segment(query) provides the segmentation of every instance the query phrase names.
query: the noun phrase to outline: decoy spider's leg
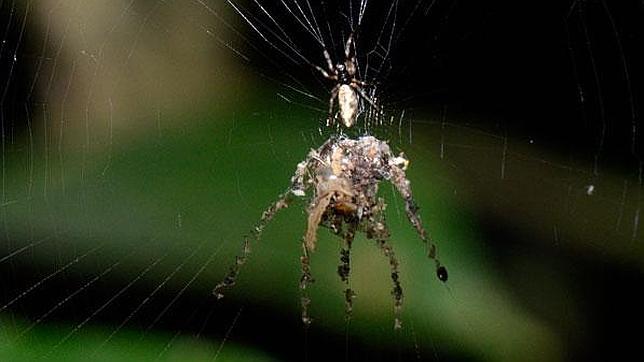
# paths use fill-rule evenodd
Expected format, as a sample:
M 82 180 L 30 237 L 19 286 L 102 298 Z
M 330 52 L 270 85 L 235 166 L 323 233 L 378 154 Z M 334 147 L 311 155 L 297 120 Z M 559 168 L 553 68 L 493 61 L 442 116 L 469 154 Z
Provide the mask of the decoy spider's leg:
M 263 212 L 260 219 L 248 235 L 244 237 L 241 254 L 237 256 L 235 262 L 229 269 L 228 273 L 221 282 L 216 285 L 212 293 L 219 299 L 224 297 L 223 291 L 235 285 L 236 281 L 241 270 L 251 253 L 251 243 L 259 241 L 264 229 L 273 218 L 281 209 L 286 208 L 295 196 L 304 196 L 305 192 L 308 187 L 308 168 L 311 161 L 311 153 L 305 160 L 299 163 L 294 174 L 291 179 L 291 187 L 284 193 L 279 196 L 278 200 Z
M 303 253 L 300 259 L 301 263 L 301 271 L 302 273 L 300 281 L 301 299 L 301 318 L 304 325 L 308 326 L 312 323 L 312 319 L 309 313 L 309 309 L 311 302 L 311 300 L 308 294 L 308 285 L 314 282 L 314 280 L 311 274 L 310 264 L 309 249 L 308 251 L 305 241 L 302 244 L 302 251 Z
M 317 238 L 317 231 L 323 215 L 331 201 L 333 194 L 334 193 L 330 192 L 326 194 L 319 196 L 310 206 L 307 213 L 308 213 L 307 230 L 304 237 L 304 245 L 308 251 L 314 251 Z
M 401 195 L 405 203 L 405 211 L 410 222 L 417 232 L 421 240 L 426 244 L 428 257 L 435 261 L 437 277 L 443 282 L 447 281 L 448 276 L 446 268 L 440 264 L 437 254 L 437 248 L 431 237 L 422 225 L 421 219 L 418 211 L 418 207 L 413 199 L 410 182 L 406 177 L 404 169 L 399 165 L 390 163 L 390 170 L 391 176 L 390 180 Z M 396 157 L 392 155 L 388 155 L 390 160 Z
M 229 268 L 229 272 L 223 280 L 215 286 L 213 293 L 219 300 L 224 296 L 223 291 L 235 285 L 238 276 L 243 266 L 246 262 L 251 252 L 251 243 L 259 241 L 265 227 L 277 213 L 281 209 L 288 207 L 289 202 L 292 201 L 291 197 L 292 193 L 290 191 L 280 196 L 277 201 L 264 211 L 259 221 L 251 231 L 250 234 L 245 236 L 241 254 L 237 256 L 234 264 Z
M 388 258 L 391 270 L 391 276 L 393 287 L 391 293 L 394 300 L 394 313 L 395 317 L 394 328 L 399 330 L 402 326 L 400 318 L 403 302 L 403 292 L 399 278 L 399 263 L 396 257 L 392 246 L 387 241 L 387 239 L 377 239 L 376 241 L 384 256 Z
M 384 212 L 385 204 L 383 199 L 379 199 L 373 216 L 368 227 L 367 237 L 375 239 L 377 245 L 381 250 L 384 256 L 388 258 L 391 271 L 392 289 L 391 293 L 394 303 L 394 316 L 395 314 L 394 328 L 399 329 L 403 326 L 400 318 L 403 302 L 403 290 L 399 278 L 399 264 L 392 246 L 388 243 L 389 233 L 384 216 Z
M 352 303 L 356 293 L 350 288 L 350 272 L 351 268 L 350 264 L 351 258 L 351 247 L 355 236 L 356 226 L 354 223 L 350 223 L 347 230 L 343 234 L 343 246 L 340 251 L 340 264 L 338 267 L 338 273 L 342 281 L 346 284 L 345 295 L 345 306 L 346 318 L 350 319 L 352 312 Z

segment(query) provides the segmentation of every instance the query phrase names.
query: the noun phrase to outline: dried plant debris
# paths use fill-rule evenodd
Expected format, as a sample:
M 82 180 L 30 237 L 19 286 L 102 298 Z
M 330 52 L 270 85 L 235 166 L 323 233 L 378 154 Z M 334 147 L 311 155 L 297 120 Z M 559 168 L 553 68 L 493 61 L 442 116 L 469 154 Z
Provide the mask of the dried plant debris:
M 346 286 L 345 299 L 347 317 L 351 316 L 355 294 L 350 287 L 351 247 L 356 232 L 362 232 L 369 239 L 374 240 L 388 261 L 391 270 L 392 294 L 394 304 L 395 328 L 401 328 L 400 314 L 403 302 L 403 293 L 399 273 L 399 263 L 389 242 L 390 234 L 385 218 L 386 201 L 377 195 L 379 183 L 384 180 L 391 182 L 403 198 L 407 217 L 426 246 L 428 255 L 435 262 L 437 277 L 442 281 L 447 281 L 447 270 L 438 260 L 436 247 L 421 222 L 417 207 L 412 196 L 411 185 L 405 174 L 409 161 L 404 154 L 394 155 L 387 143 L 371 136 L 365 136 L 355 139 L 344 136 L 333 136 L 316 150 L 311 150 L 305 160 L 298 164 L 289 189 L 270 207 L 266 210 L 250 235 L 245 239 L 242 253 L 231 268 L 227 276 L 215 287 L 214 294 L 221 298 L 225 289 L 233 286 L 250 253 L 250 242 L 258 241 L 265 227 L 280 209 L 287 207 L 295 198 L 306 197 L 308 191 L 313 191 L 307 211 L 308 223 L 302 242 L 301 271 L 300 287 L 301 293 L 302 321 L 307 325 L 312 322 L 309 311 L 311 300 L 308 294 L 309 285 L 314 282 L 310 267 L 311 253 L 315 250 L 319 225 L 329 229 L 343 240 L 338 269 L 338 274 Z

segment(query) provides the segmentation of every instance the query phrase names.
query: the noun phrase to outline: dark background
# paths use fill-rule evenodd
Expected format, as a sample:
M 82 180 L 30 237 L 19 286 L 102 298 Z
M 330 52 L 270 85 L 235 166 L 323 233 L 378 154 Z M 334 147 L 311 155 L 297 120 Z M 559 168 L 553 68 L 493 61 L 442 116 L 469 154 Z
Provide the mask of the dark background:
M 641 1 L 452 1 L 438 0 L 428 14 L 416 14 L 392 49 L 391 72 L 380 79 L 386 101 L 394 106 L 409 109 L 410 114 L 422 115 L 440 108 L 469 119 L 468 127 L 479 128 L 520 141 L 537 143 L 570 161 L 571 167 L 588 172 L 590 181 L 601 180 L 605 172 L 617 172 L 638 191 L 642 185 L 642 161 L 641 105 L 643 80 L 642 33 L 644 6 Z M 583 330 L 575 330 L 561 337 L 570 341 L 566 357 L 571 360 L 612 360 L 641 355 L 639 328 L 644 322 L 640 289 L 644 282 L 641 267 L 576 253 L 571 249 L 553 249 L 534 235 L 506 224 L 495 215 L 482 209 L 478 217 L 494 264 L 507 278 L 508 283 L 520 289 L 525 279 L 513 277 L 512 257 L 518 253 L 534 254 L 563 266 L 557 271 L 574 275 L 588 323 Z M 12 59 L 17 44 L 22 44 L 17 54 L 33 54 L 42 44 L 34 23 L 26 22 L 26 34 L 15 20 L 21 13 L 7 13 L 5 4 L 0 15 L 4 42 L 0 56 L 1 113 L 5 141 L 25 131 L 25 124 L 16 121 L 32 97 L 30 76 L 37 65 L 16 67 Z M 285 358 L 297 359 L 300 354 L 286 349 L 283 341 L 268 339 L 252 340 L 260 329 L 266 337 L 274 325 L 282 323 L 280 311 L 249 313 L 238 328 L 237 339 L 259 345 Z M 276 78 L 283 80 L 283 72 L 288 72 L 319 92 L 320 98 L 327 99 L 318 79 L 310 77 L 310 68 L 286 64 L 247 29 L 249 39 L 274 62 L 264 62 L 262 57 L 254 56 L 248 66 L 261 74 L 277 73 Z M 191 308 L 177 308 L 186 313 L 167 317 L 160 327 L 172 330 L 186 327 L 184 321 Z M 345 342 L 340 336 L 310 336 L 310 341 L 323 341 L 329 351 L 341 350 Z M 3 282 L 21 285 L 20 279 L 36 273 L 25 268 L 18 272 L 12 267 Z M 321 63 L 318 46 L 302 41 L 303 52 Z M 377 26 L 369 23 L 357 35 L 366 42 Z M 524 293 L 525 304 L 546 317 L 549 311 L 531 303 L 529 293 Z M 371 347 L 354 340 L 352 347 L 354 351 L 368 351 Z M 14 312 L 29 315 L 32 306 L 21 303 Z M 199 304 L 200 297 L 192 295 L 182 302 L 187 306 Z M 536 240 L 522 245 L 511 244 L 517 238 Z M 464 359 L 468 356 L 441 356 L 441 360 Z M 412 351 L 399 352 L 399 356 L 413 358 Z M 637 235 L 630 243 L 643 243 L 642 236 Z M 65 289 L 51 285 L 51 293 Z M 608 249 L 614 240 L 606 239 Z M 295 324 L 285 329 L 298 330 Z M 101 317 L 110 322 L 110 315 Z M 123 315 L 115 310 L 114 317 Z

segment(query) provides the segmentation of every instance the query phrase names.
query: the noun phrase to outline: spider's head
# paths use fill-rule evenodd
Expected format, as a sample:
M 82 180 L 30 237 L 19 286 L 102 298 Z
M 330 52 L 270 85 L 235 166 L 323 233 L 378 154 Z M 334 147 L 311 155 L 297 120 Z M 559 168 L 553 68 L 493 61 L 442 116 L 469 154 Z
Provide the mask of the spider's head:
M 335 70 L 337 74 L 339 83 L 344 84 L 349 84 L 351 81 L 351 75 L 348 71 L 346 65 L 343 63 L 339 63 L 335 65 Z

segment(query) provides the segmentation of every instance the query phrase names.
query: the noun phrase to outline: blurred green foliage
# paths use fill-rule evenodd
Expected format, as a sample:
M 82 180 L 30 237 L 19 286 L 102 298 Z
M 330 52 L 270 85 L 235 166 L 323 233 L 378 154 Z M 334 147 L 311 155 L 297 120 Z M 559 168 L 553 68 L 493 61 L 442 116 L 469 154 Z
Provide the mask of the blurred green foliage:
M 41 360 L 52 361 L 142 361 L 207 361 L 211 360 L 230 361 L 273 361 L 267 355 L 248 346 L 237 345 L 233 342 L 228 342 L 224 344 L 220 341 L 179 337 L 173 340 L 172 335 L 155 332 L 147 334 L 144 339 L 139 331 L 129 330 L 123 331 L 115 338 L 104 344 L 111 332 L 110 328 L 87 327 L 74 339 L 57 347 L 52 347 L 65 337 L 67 326 L 51 323 L 37 328 L 25 338 L 17 339 L 15 335 L 4 335 L 0 347 L 0 360 L 16 362 Z
M 10 155 L 7 192 L 13 202 L 4 208 L 12 249 L 50 235 L 56 240 L 34 248 L 28 262 L 57 267 L 100 244 L 101 249 L 68 271 L 80 275 L 97 275 L 107 260 L 122 260 L 109 277 L 126 284 L 157 256 L 164 260 L 137 282 L 151 290 L 196 248 L 200 251 L 164 288 L 179 291 L 204 264 L 204 269 L 189 289 L 207 298 L 239 250 L 243 237 L 270 203 L 286 188 L 296 164 L 313 148 L 322 143 L 326 136 L 318 133 L 316 116 L 282 102 L 264 104 L 254 101 L 239 107 L 176 115 L 171 123 L 141 135 L 115 134 L 111 145 L 99 134 L 88 149 L 77 139 L 68 140 L 64 147 L 37 149 L 32 157 L 21 148 Z M 382 184 L 381 193 L 389 202 L 388 215 L 394 248 L 400 260 L 405 299 L 402 334 L 394 339 L 392 303 L 387 261 L 364 237 L 357 238 L 353 252 L 352 287 L 357 293 L 351 327 L 352 335 L 373 345 L 414 345 L 429 355 L 436 344 L 441 350 L 488 360 L 557 360 L 560 356 L 558 337 L 547 323 L 523 308 L 496 277 L 477 235 L 477 226 L 466 203 L 453 193 L 459 183 L 439 161 L 424 135 L 418 134 L 411 145 L 392 138 L 393 149 L 404 150 L 411 160 L 409 175 L 425 224 L 437 242 L 441 258 L 451 274 L 446 286 L 436 278 L 432 263 L 424 256 L 424 248 L 405 218 L 401 201 L 390 185 Z M 305 200 L 280 213 L 266 230 L 261 243 L 253 246 L 253 253 L 235 288 L 224 302 L 269 306 L 296 316 L 300 314 L 298 289 L 300 241 L 306 224 Z M 320 230 L 319 248 L 311 258 L 316 281 L 311 291 L 314 326 L 341 335 L 345 333 L 342 286 L 335 272 L 338 262 L 338 241 L 326 230 Z M 154 335 L 122 348 L 117 347 L 128 342 L 127 333 L 120 333 L 119 338 L 98 360 L 145 360 L 163 348 L 163 337 Z M 80 329 L 75 343 L 67 343 L 56 350 L 68 360 L 82 359 L 84 350 L 101 341 L 102 330 L 110 330 L 109 326 L 91 326 Z M 47 343 L 28 340 L 4 346 L 2 354 L 13 360 L 48 350 Z M 191 345 L 188 341 L 169 350 L 168 358 L 195 360 L 212 353 L 212 343 Z M 43 321 L 35 331 L 44 341 L 56 340 L 60 333 L 56 325 Z M 252 347 L 229 346 L 225 353 L 252 353 Z

